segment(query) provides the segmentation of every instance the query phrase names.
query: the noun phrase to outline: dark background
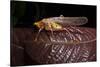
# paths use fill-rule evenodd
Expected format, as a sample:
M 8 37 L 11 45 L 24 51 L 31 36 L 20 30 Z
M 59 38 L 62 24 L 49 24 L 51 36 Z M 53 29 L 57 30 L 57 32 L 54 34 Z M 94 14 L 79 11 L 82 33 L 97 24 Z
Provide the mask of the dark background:
M 11 1 L 11 27 L 28 27 L 26 28 L 30 27 L 34 27 L 33 24 L 34 22 L 42 19 L 48 17 L 60 16 L 61 14 L 67 17 L 73 16 L 71 17 L 77 17 L 84 16 L 88 18 L 88 23 L 84 25 L 81 26 L 87 27 L 96 28 L 96 6 L 90 5 L 84 5 L 70 4 L 66 4 L 50 3 L 36 2 L 32 2 L 16 1 Z

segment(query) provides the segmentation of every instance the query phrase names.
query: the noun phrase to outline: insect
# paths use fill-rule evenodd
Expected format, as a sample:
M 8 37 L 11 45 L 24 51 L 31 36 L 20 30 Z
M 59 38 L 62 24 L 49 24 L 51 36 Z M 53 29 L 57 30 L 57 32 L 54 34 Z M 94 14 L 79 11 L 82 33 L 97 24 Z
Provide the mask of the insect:
M 35 39 L 36 42 L 37 40 L 37 39 L 39 35 L 39 34 L 41 31 L 41 30 L 45 29 L 46 30 L 50 30 L 53 38 L 53 31 L 65 30 L 68 34 L 72 40 L 69 42 L 66 43 L 75 43 L 80 42 L 81 39 L 77 38 L 79 37 L 75 38 L 76 37 L 72 34 L 71 34 L 70 30 L 71 31 L 72 28 L 72 30 L 75 30 L 81 33 L 84 33 L 78 29 L 75 28 L 75 26 L 77 26 L 85 24 L 89 21 L 88 20 L 86 17 L 65 17 L 62 15 L 59 16 L 61 17 L 55 17 L 45 18 L 41 20 L 34 23 L 33 25 L 36 25 L 39 29 L 39 31 Z M 70 29 L 64 28 L 66 27 L 70 27 L 71 29 L 69 30 Z

